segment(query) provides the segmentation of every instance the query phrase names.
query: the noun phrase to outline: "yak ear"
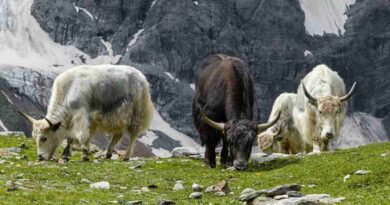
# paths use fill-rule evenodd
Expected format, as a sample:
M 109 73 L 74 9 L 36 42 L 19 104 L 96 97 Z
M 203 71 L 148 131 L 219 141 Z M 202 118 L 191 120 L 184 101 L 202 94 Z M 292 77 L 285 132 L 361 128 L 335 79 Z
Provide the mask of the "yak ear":
M 44 119 L 47 121 L 49 125 L 49 129 L 54 131 L 59 130 L 57 129 L 61 126 L 61 122 L 56 123 L 54 124 L 49 120 L 45 117 Z

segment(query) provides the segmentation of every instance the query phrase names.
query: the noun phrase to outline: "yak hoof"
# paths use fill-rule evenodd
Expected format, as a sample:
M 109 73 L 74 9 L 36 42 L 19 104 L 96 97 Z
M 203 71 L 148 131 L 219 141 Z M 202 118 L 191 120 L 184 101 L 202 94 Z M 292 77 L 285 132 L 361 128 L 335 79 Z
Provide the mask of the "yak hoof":
M 108 152 L 105 156 L 105 159 L 111 159 L 112 155 L 113 154 L 108 154 Z

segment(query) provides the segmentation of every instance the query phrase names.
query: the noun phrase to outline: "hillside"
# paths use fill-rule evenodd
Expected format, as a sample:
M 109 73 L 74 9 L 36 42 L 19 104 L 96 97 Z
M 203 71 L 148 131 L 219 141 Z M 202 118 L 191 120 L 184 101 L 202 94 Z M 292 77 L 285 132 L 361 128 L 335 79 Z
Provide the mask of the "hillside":
M 80 154 L 76 153 L 68 164 L 59 164 L 52 162 L 38 163 L 35 156 L 36 148 L 32 141 L 24 138 L 12 137 L 1 137 L 0 142 L 0 204 L 107 204 L 115 202 L 125 205 L 127 201 L 142 200 L 144 204 L 156 204 L 157 199 L 163 198 L 173 200 L 178 204 L 240 204 L 238 198 L 242 190 L 246 188 L 252 188 L 256 190 L 271 188 L 278 185 L 295 183 L 303 186 L 301 192 L 305 194 L 318 193 L 326 193 L 334 197 L 346 197 L 342 204 L 387 204 L 390 200 L 390 169 L 390 143 L 368 145 L 363 147 L 304 157 L 292 157 L 258 165 L 252 163 L 249 170 L 244 172 L 228 171 L 221 168 L 211 169 L 205 168 L 201 160 L 172 158 L 164 159 L 138 159 L 128 162 L 109 160 L 90 162 L 79 162 Z M 192 183 L 198 183 L 206 188 L 217 183 L 222 180 L 228 180 L 232 193 L 222 197 L 218 197 L 211 193 L 203 193 L 203 199 L 188 199 Z M 111 186 L 109 190 L 98 190 L 89 188 L 89 182 L 108 181 Z M 28 148 L 18 154 L 11 154 L 4 150 L 10 147 L 18 147 L 24 143 Z M 176 180 L 183 180 L 184 190 L 172 191 Z M 352 174 L 358 170 L 366 170 L 370 172 L 363 175 Z M 148 192 L 139 191 L 144 187 L 150 186 Z M 352 176 L 344 181 L 344 177 L 349 174 Z M 141 163 L 141 167 L 133 168 Z

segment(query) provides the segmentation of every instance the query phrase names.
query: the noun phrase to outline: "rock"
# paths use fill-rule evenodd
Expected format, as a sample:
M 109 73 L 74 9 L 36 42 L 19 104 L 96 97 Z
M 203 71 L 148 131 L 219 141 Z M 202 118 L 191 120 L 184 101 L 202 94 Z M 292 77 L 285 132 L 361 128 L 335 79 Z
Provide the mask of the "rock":
M 288 191 L 287 194 L 289 197 L 301 197 L 305 195 L 298 191 Z
M 265 154 L 261 153 L 257 153 L 259 154 L 254 154 L 251 156 L 253 161 L 254 162 L 258 164 L 262 164 L 262 163 L 274 161 L 278 159 L 290 157 L 290 155 L 278 153 L 273 153 L 270 155 Z
M 210 186 L 206 188 L 205 193 L 210 193 L 214 191 L 214 186 Z
M 110 189 L 110 185 L 109 182 L 105 181 L 103 181 L 99 182 L 90 184 L 90 187 L 93 189 L 102 189 L 106 190 Z
M 200 192 L 194 192 L 190 194 L 189 197 L 189 198 L 194 199 L 201 199 L 202 197 L 202 193 Z
M 275 201 L 276 200 L 279 200 L 289 198 L 289 196 L 287 195 L 276 195 L 278 196 L 274 196 Z
M 145 187 L 142 187 L 141 190 L 143 192 L 150 192 L 149 188 Z
M 6 182 L 7 190 L 8 192 L 17 190 L 19 188 L 18 184 L 11 180 L 9 180 Z
M 314 184 L 310 184 L 309 186 L 308 184 L 308 188 L 314 188 L 318 186 Z
M 0 160 L 0 165 L 5 163 L 7 161 L 5 160 Z
M 15 131 L 0 131 L 0 137 L 26 137 L 24 133 L 23 132 Z
M 18 147 L 11 147 L 7 148 L 8 151 L 14 153 L 21 153 L 22 151 L 22 149 Z
M 123 204 L 128 205 L 141 205 L 144 203 L 140 200 L 135 200 L 137 201 L 129 201 Z
M 388 153 L 384 153 L 379 156 L 384 157 L 388 156 Z
M 248 188 L 244 189 L 241 193 L 241 195 L 248 194 L 254 192 L 255 192 L 255 190 L 251 188 Z
M 91 184 L 92 182 L 90 180 L 83 178 L 80 180 L 85 183 Z
M 233 166 L 229 167 L 225 170 L 232 171 L 236 171 L 236 168 Z
M 226 180 L 222 180 L 222 181 L 215 185 L 214 188 L 214 192 L 219 192 L 221 191 L 227 194 L 230 193 L 230 189 L 227 181 Z
M 345 175 L 343 179 L 343 182 L 347 182 L 345 181 L 351 177 L 351 175 L 349 174 L 347 175 Z
M 176 204 L 176 202 L 171 200 L 163 199 L 158 199 L 157 201 L 157 205 L 172 205 Z
M 176 182 L 173 188 L 174 191 L 184 190 L 184 187 L 182 183 L 180 182 Z
M 217 191 L 219 192 L 215 192 L 215 195 L 219 197 L 225 196 L 226 194 L 226 193 L 222 191 Z
M 180 158 L 185 157 L 192 155 L 201 155 L 201 150 L 200 148 L 190 147 L 177 147 L 172 150 L 172 157 Z
M 196 192 L 198 192 L 202 191 L 203 187 L 198 184 L 194 183 L 192 186 L 192 190 Z
M 357 170 L 359 171 L 354 172 L 354 174 L 359 175 L 364 175 L 369 173 L 370 172 L 372 171 L 361 170 Z
M 269 190 L 267 190 L 266 195 L 268 197 L 273 197 L 279 195 L 283 195 L 287 193 L 289 191 L 300 191 L 301 187 L 300 185 L 296 184 L 289 184 L 285 185 L 279 186 L 273 188 Z
M 260 190 L 258 191 L 251 192 L 249 193 L 241 194 L 241 196 L 239 198 L 240 201 L 250 201 L 254 199 L 267 192 L 267 190 Z

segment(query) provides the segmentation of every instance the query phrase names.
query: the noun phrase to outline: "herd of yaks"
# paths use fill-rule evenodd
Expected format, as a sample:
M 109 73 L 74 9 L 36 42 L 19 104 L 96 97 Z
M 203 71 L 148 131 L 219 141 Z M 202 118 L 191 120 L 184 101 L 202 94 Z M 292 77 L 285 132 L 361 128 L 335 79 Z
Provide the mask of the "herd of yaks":
M 260 124 L 253 120 L 254 86 L 248 65 L 242 59 L 221 54 L 209 56 L 202 64 L 197 77 L 195 95 L 193 99 L 193 119 L 195 126 L 199 133 L 202 144 L 206 146 L 205 155 L 205 162 L 208 167 L 216 167 L 216 154 L 215 149 L 222 138 L 221 162 L 222 166 L 233 166 L 238 170 L 246 170 L 253 143 L 257 137 L 259 147 L 265 152 L 280 152 L 289 154 L 304 153 L 315 151 L 327 151 L 329 147 L 329 142 L 338 137 L 346 114 L 348 100 L 354 91 L 355 83 L 347 94 L 345 84 L 338 74 L 324 65 L 317 66 L 303 78 L 296 93 L 283 93 L 276 99 L 268 122 Z M 148 129 L 151 121 L 154 108 L 149 91 L 149 84 L 143 74 L 135 68 L 122 65 L 100 65 L 96 66 L 84 65 L 69 69 L 59 75 L 54 82 L 46 116 L 38 120 L 23 112 L 19 112 L 33 125 L 32 137 L 36 142 L 39 161 L 51 159 L 55 151 L 63 141 L 67 139 L 67 145 L 62 154 L 61 160 L 70 160 L 72 143 L 78 143 L 83 151 L 82 160 L 89 160 L 90 140 L 97 133 L 104 133 L 112 137 L 106 148 L 105 157 L 111 158 L 114 147 L 126 131 L 130 137 L 129 147 L 124 156 L 124 160 L 128 160 L 133 150 L 136 139 Z

